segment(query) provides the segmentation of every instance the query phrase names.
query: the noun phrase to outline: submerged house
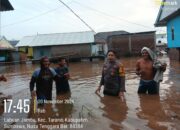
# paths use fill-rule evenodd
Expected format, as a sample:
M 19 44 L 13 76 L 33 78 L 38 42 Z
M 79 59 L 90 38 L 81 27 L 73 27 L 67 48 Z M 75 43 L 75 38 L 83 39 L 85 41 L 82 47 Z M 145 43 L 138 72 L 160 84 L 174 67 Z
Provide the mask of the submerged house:
M 116 50 L 117 54 L 118 57 L 123 56 L 132 56 L 140 55 L 141 49 L 145 46 L 151 48 L 153 50 L 155 50 L 156 39 L 155 38 L 155 31 L 150 31 L 146 32 L 143 32 L 120 34 L 113 35 L 108 37 L 107 40 L 108 49 L 111 49 Z
M 169 49 L 169 54 L 171 59 L 179 60 L 180 62 L 180 0 L 163 0 L 155 23 L 156 28 L 157 27 L 162 27 L 166 26 L 167 28 L 167 45 Z
M 160 34 L 156 34 L 156 49 L 157 53 L 164 52 L 166 53 L 167 49 L 167 34 L 166 33 L 162 33 Z
M 167 43 L 167 35 L 164 33 L 160 33 L 162 34 L 156 34 L 156 46 L 160 46 L 168 44 Z
M 26 36 L 21 39 L 16 46 L 20 52 L 21 51 L 27 53 L 28 57 L 33 59 L 36 60 L 40 59 L 43 56 L 47 56 L 51 58 L 56 57 L 60 57 L 62 56 L 70 58 L 81 58 L 90 57 L 94 55 L 97 55 L 96 46 L 94 39 L 94 32 L 90 31 L 86 31 L 84 32 L 77 32 L 65 33 L 45 34 L 40 34 L 32 36 Z
M 9 61 L 13 60 L 12 59 L 11 53 L 13 49 L 14 50 L 13 46 L 12 46 L 4 36 L 0 36 L 0 62 Z M 14 10 L 14 9 L 9 1 L 10 0 L 0 0 L 0 13 L 3 11 L 7 11 Z
M 100 32 L 96 34 L 95 35 L 95 41 L 97 45 L 97 46 L 99 49 L 99 54 L 104 54 L 105 55 L 109 49 L 108 46 L 108 37 L 115 35 L 128 34 L 129 32 L 122 30 L 118 31 L 114 31 L 104 32 Z
M 7 41 L 9 40 L 5 40 L 7 39 L 3 36 L 1 37 L 0 38 L 0 62 L 12 61 L 13 60 L 12 56 L 13 58 L 12 53 L 14 49 L 14 47 Z

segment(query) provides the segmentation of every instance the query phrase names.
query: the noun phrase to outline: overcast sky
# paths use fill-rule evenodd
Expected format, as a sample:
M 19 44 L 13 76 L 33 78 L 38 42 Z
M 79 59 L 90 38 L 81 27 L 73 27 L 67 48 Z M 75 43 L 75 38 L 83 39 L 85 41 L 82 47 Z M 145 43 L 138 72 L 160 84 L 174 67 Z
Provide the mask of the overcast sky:
M 8 40 L 15 39 L 20 39 L 24 36 L 28 36 L 32 35 L 41 34 L 55 33 L 70 32 L 89 31 L 90 29 L 86 26 L 71 12 L 61 3 L 57 0 L 9 0 L 14 8 L 14 11 L 1 12 L 1 35 L 4 35 Z M 150 31 L 155 30 L 154 25 L 159 10 L 160 4 L 157 2 L 160 0 L 62 0 L 70 7 L 87 23 L 97 32 L 109 31 L 124 30 L 129 32 L 133 32 Z M 162 28 L 158 28 L 158 30 L 162 30 Z

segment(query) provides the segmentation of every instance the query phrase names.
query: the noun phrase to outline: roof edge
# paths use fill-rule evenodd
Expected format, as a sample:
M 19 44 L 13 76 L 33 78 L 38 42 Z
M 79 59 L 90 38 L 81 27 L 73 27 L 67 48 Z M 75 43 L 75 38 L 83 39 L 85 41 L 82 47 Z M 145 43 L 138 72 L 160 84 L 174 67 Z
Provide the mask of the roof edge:
M 164 4 L 161 4 L 160 8 L 159 9 L 158 14 L 156 18 L 156 20 L 154 26 L 157 27 L 155 26 L 160 24 L 158 24 L 159 22 L 160 16 L 162 13 L 162 9 L 163 11 Z M 165 0 L 161 1 L 163 2 L 167 1 Z
M 32 37 L 40 35 L 51 35 L 58 34 L 62 34 L 75 33 L 81 33 L 90 32 L 95 33 L 92 31 L 82 31 L 78 32 L 70 32 L 56 33 L 52 33 L 38 34 L 34 35 L 24 36 L 25 37 Z
M 156 28 L 157 27 L 166 26 L 168 20 L 173 18 L 179 15 L 180 13 L 180 8 L 178 9 L 174 12 L 166 17 L 160 21 L 158 22 L 160 23 L 156 23 L 154 24 Z

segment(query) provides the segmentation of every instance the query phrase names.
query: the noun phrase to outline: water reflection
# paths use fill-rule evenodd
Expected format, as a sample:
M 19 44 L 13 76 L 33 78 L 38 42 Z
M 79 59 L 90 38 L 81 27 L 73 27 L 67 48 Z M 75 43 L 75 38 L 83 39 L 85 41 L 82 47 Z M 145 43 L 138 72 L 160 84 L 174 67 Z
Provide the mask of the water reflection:
M 162 104 L 160 101 L 160 96 L 158 95 L 149 95 L 141 94 L 143 95 L 139 95 L 140 105 L 140 111 L 136 114 L 142 119 L 148 120 L 147 125 L 151 128 L 155 130 L 157 130 L 161 129 L 166 130 L 167 128 L 163 126 L 161 126 L 157 123 L 159 122 L 163 122 L 169 119 L 167 117 L 164 110 Z
M 30 105 L 30 111 L 28 114 L 28 118 L 34 120 L 35 122 L 26 123 L 29 124 L 33 127 L 38 127 L 38 129 L 46 129 L 52 127 L 56 127 L 53 129 L 64 128 L 64 126 L 68 125 L 69 122 L 65 122 L 66 119 L 68 119 L 72 118 L 73 106 L 73 102 L 71 99 L 71 93 L 69 92 L 70 93 L 65 93 L 61 95 L 57 95 L 56 98 L 56 100 L 52 100 L 52 102 L 50 103 L 46 103 L 42 106 L 37 104 L 36 99 L 32 99 Z
M 166 72 L 164 74 L 164 80 L 161 84 L 159 96 L 155 95 L 138 95 L 137 92 L 139 80 L 135 73 L 135 63 L 138 58 L 124 58 L 120 60 L 124 64 L 126 71 L 126 87 L 127 91 L 125 95 L 126 99 L 126 102 L 121 102 L 121 100 L 115 97 L 105 96 L 101 93 L 101 97 L 97 96 L 94 92 L 99 84 L 102 69 L 103 61 L 88 62 L 70 63 L 69 67 L 71 76 L 70 82 L 71 94 L 56 96 L 55 85 L 53 85 L 53 100 L 63 100 L 70 99 L 75 102 L 71 104 L 60 104 L 55 103 L 44 106 L 46 113 L 34 113 L 34 101 L 31 101 L 31 110 L 28 114 L 24 113 L 12 113 L 12 111 L 9 113 L 3 113 L 3 107 L 0 107 L 1 114 L 0 115 L 0 129 L 4 130 L 3 129 L 4 120 L 2 119 L 11 117 L 16 118 L 38 119 L 40 117 L 49 120 L 49 117 L 54 118 L 58 118 L 62 119 L 66 118 L 78 118 L 83 117 L 88 119 L 88 123 L 83 123 L 84 126 L 83 130 L 91 130 L 95 129 L 102 130 L 148 130 L 159 130 L 163 129 L 172 130 L 170 129 L 176 130 L 180 129 L 179 127 L 180 121 L 180 86 L 179 88 L 180 80 L 180 64 L 177 62 L 170 62 L 168 58 L 164 57 L 163 58 L 168 64 Z M 29 83 L 32 72 L 40 65 L 26 64 L 28 65 L 16 65 L 6 66 L 0 67 L 0 73 L 5 75 L 9 82 L 0 82 L 0 91 L 8 95 L 12 95 L 12 99 L 15 101 L 13 105 L 17 103 L 18 99 L 30 99 L 29 87 Z M 40 122 L 25 123 L 17 122 L 12 121 L 7 124 L 40 124 Z M 41 124 L 58 124 L 57 122 L 53 123 L 54 122 L 41 122 Z M 51 64 L 51 67 L 55 67 L 57 65 Z M 88 110 L 91 110 L 90 115 L 88 115 Z M 82 110 L 83 105 L 86 109 Z
M 61 95 L 57 95 L 56 97 L 56 101 L 60 102 L 58 103 L 53 104 L 55 105 L 53 109 L 53 110 L 55 113 L 56 117 L 58 117 L 67 118 L 72 117 L 73 107 L 74 101 L 75 100 L 71 99 L 71 93 L 70 92 L 66 93 L 65 93 Z
M 105 105 L 104 106 L 100 108 L 103 110 L 103 116 L 109 119 L 110 120 L 111 120 L 110 126 L 109 126 L 112 130 L 116 130 L 124 128 L 123 127 L 121 123 L 122 123 L 124 119 L 125 120 L 127 116 L 127 112 L 128 108 L 126 102 L 126 100 L 122 101 L 117 97 L 109 96 L 105 95 L 103 98 L 100 94 L 97 94 L 100 99 L 100 102 Z

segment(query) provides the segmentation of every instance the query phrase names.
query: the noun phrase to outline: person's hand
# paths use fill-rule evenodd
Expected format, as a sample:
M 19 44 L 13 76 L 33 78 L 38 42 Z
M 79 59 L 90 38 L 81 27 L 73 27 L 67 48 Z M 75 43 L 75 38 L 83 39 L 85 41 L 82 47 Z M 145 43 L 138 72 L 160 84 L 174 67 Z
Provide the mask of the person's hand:
M 70 74 L 68 73 L 66 73 L 63 75 L 67 78 L 65 79 L 69 79 L 70 78 Z
M 98 86 L 98 87 L 95 92 L 96 93 L 100 93 L 101 87 L 102 86 Z
M 140 76 L 138 75 L 140 75 L 139 71 L 136 71 L 136 75 Z
M 124 92 L 119 92 L 118 96 L 121 100 L 123 103 L 125 99 L 124 96 Z
M 31 91 L 31 96 L 33 99 L 36 95 L 36 91 Z
M 167 64 L 165 62 L 161 67 L 162 71 L 165 71 L 167 66 Z
M 144 71 L 140 70 L 141 71 L 137 71 L 136 74 L 141 77 L 143 74 L 144 76 Z
M 0 77 L 0 81 L 2 81 L 6 82 L 7 80 L 5 76 L 3 75 L 1 76 Z

